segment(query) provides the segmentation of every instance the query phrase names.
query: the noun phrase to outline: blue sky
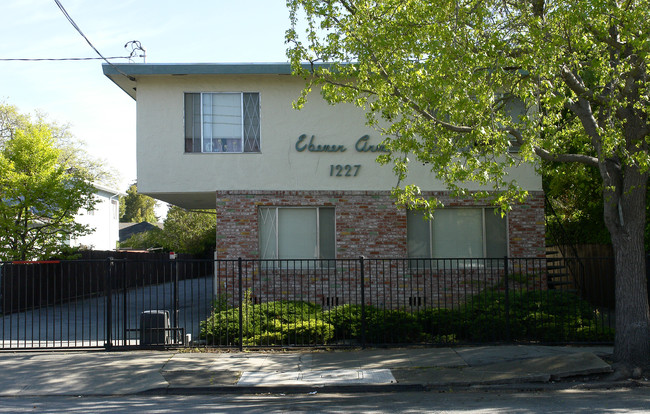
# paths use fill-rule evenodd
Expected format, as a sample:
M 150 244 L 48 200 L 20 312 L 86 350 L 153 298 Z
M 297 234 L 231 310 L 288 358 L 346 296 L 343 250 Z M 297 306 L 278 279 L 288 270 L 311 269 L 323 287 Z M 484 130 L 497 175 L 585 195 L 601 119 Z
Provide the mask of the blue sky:
M 124 48 L 125 42 L 139 40 L 147 51 L 146 63 L 223 62 L 286 62 L 284 34 L 289 24 L 285 0 L 186 0 L 182 1 L 148 0 L 60 0 L 65 9 L 96 48 L 105 56 L 127 56 L 131 51 Z M 21 113 L 33 113 L 37 110 L 47 114 L 49 120 L 63 124 L 69 123 L 74 136 L 86 143 L 86 148 L 92 156 L 104 160 L 119 173 L 121 191 L 136 177 L 135 142 L 135 102 L 103 75 L 100 60 L 87 61 L 39 62 L 14 62 L 0 61 L 0 101 L 17 106 Z M 51 58 L 98 57 L 91 48 L 66 19 L 53 0 L 2 0 L 0 7 L 0 59 L 17 58 Z M 124 58 L 113 62 L 125 63 Z

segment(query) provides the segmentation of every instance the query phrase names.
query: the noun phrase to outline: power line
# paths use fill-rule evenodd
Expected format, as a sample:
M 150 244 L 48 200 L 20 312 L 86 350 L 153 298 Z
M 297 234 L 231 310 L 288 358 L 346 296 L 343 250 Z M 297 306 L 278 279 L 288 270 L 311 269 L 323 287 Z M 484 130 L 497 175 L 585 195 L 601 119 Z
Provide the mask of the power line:
M 59 0 L 54 0 L 54 1 L 62 12 L 66 18 L 70 23 L 86 41 L 90 46 L 100 57 L 103 60 L 114 68 L 117 69 L 115 70 L 129 79 L 129 80 L 133 81 L 137 80 L 135 78 L 123 72 L 104 57 L 90 41 L 81 30 L 68 13 L 60 2 Z
M 64 58 L 0 58 L 0 61 L 74 61 L 95 60 L 118 59 L 129 59 L 132 57 L 126 56 L 121 56 L 117 57 L 105 57 L 107 58 L 100 57 L 96 57 Z

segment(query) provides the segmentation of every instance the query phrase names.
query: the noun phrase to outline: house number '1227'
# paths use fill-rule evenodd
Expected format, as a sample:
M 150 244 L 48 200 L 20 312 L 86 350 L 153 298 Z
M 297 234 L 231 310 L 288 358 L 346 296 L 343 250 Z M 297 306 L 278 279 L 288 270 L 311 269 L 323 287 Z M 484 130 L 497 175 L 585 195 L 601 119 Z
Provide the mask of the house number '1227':
M 330 176 L 339 177 L 354 177 L 358 175 L 361 165 L 330 165 Z

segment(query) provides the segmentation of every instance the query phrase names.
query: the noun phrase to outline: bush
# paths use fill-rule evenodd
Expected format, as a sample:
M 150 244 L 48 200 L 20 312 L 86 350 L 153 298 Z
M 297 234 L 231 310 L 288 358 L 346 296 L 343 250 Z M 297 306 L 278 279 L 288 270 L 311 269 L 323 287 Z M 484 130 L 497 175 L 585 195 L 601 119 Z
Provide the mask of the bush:
M 282 324 L 276 323 L 272 329 L 244 338 L 243 344 L 250 346 L 294 345 L 309 345 L 326 344 L 332 339 L 334 328 L 329 324 L 317 319 L 312 319 L 289 324 Z
M 362 313 L 360 305 L 345 304 L 343 305 L 337 306 L 327 311 L 323 312 L 323 319 L 334 327 L 334 338 L 339 339 L 352 339 L 360 337 L 361 331 L 361 317 Z
M 371 307 L 371 311 L 366 310 L 367 319 L 366 330 L 366 341 L 372 343 L 413 343 L 420 342 L 422 335 L 422 329 L 417 320 L 416 316 L 412 313 L 400 310 L 385 310 Z
M 464 305 L 454 309 L 426 309 L 413 313 L 402 310 L 388 310 L 369 305 L 365 307 L 365 339 L 367 343 L 383 344 L 392 343 L 490 342 L 512 340 L 551 342 L 569 342 L 573 341 L 594 342 L 612 341 L 614 334 L 612 330 L 598 326 L 593 307 L 573 293 L 555 290 L 505 293 L 497 290 L 487 290 L 469 299 Z M 362 340 L 362 307 L 358 305 L 342 305 L 323 312 L 320 306 L 302 301 L 279 301 L 253 305 L 247 300 L 242 307 L 242 328 L 243 344 L 263 346 L 278 345 L 303 345 L 326 344 L 333 340 Z M 239 307 L 217 311 L 201 324 L 201 338 L 212 344 L 239 345 Z
M 311 303 L 295 301 L 279 301 L 253 305 L 247 300 L 242 307 L 242 341 L 244 345 L 269 345 L 292 344 L 299 345 L 325 343 L 332 339 L 334 328 L 322 320 L 322 311 L 320 307 Z M 239 307 L 216 312 L 200 324 L 200 337 L 210 344 L 239 345 Z
M 591 340 L 585 327 L 595 325 L 593 309 L 589 303 L 570 292 L 555 290 L 540 291 L 513 292 L 508 294 L 508 312 L 506 317 L 506 296 L 504 292 L 486 291 L 470 299 L 466 305 L 459 310 L 460 327 L 456 332 L 459 339 L 483 342 L 495 341 L 508 339 L 507 329 L 510 329 L 509 336 L 511 340 L 529 340 L 547 342 L 565 342 L 574 340 L 579 330 L 585 341 Z

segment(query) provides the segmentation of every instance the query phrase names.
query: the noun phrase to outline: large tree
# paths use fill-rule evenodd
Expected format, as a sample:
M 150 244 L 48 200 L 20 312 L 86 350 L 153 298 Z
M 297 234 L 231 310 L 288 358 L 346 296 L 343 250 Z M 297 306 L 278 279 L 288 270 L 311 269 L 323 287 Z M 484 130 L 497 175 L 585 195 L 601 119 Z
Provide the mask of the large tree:
M 503 205 L 526 196 L 507 169 L 521 162 L 534 162 L 536 156 L 551 162 L 576 163 L 596 167 L 602 181 L 603 215 L 616 255 L 616 323 L 615 358 L 626 365 L 646 365 L 650 360 L 650 326 L 643 243 L 646 191 L 650 165 L 648 113 L 650 109 L 648 68 L 650 47 L 650 5 L 648 0 L 402 0 L 288 0 L 293 26 L 287 31 L 288 53 L 295 71 L 309 79 L 304 95 L 297 102 L 299 106 L 314 83 L 322 86 L 322 96 L 329 102 L 351 102 L 367 110 L 369 123 L 383 131 L 392 154 L 383 156 L 382 162 L 392 162 L 399 176 L 407 175 L 409 158 L 431 165 L 431 170 L 456 193 L 465 193 L 464 184 L 472 180 L 492 187 L 495 202 Z M 415 185 L 397 191 L 402 202 L 428 207 L 434 205 L 436 200 L 422 200 Z M 332 65 L 303 65 L 329 61 Z
M 132 222 L 137 223 L 146 221 L 151 223 L 159 221 L 155 213 L 156 200 L 151 197 L 138 193 L 137 188 L 137 183 L 133 183 L 128 189 L 125 196 L 120 196 L 120 222 Z
M 4 146 L 5 142 L 13 137 L 16 131 L 25 130 L 33 126 L 47 127 L 52 137 L 54 146 L 59 152 L 59 163 L 81 171 L 92 181 L 115 185 L 117 181 L 116 173 L 106 166 L 104 162 L 89 155 L 81 141 L 74 137 L 70 130 L 70 126 L 66 124 L 62 125 L 48 120 L 46 115 L 42 113 L 37 113 L 33 116 L 20 113 L 15 106 L 0 102 L 0 149 Z
M 51 255 L 59 252 L 71 238 L 80 236 L 88 233 L 88 228 L 75 222 L 74 217 L 80 208 L 92 210 L 94 203 L 94 188 L 83 171 L 73 168 L 62 162 L 60 150 L 56 148 L 51 132 L 45 125 L 28 125 L 23 129 L 15 129 L 8 138 L 3 141 L 0 152 L 0 260 L 26 260 L 47 258 Z

